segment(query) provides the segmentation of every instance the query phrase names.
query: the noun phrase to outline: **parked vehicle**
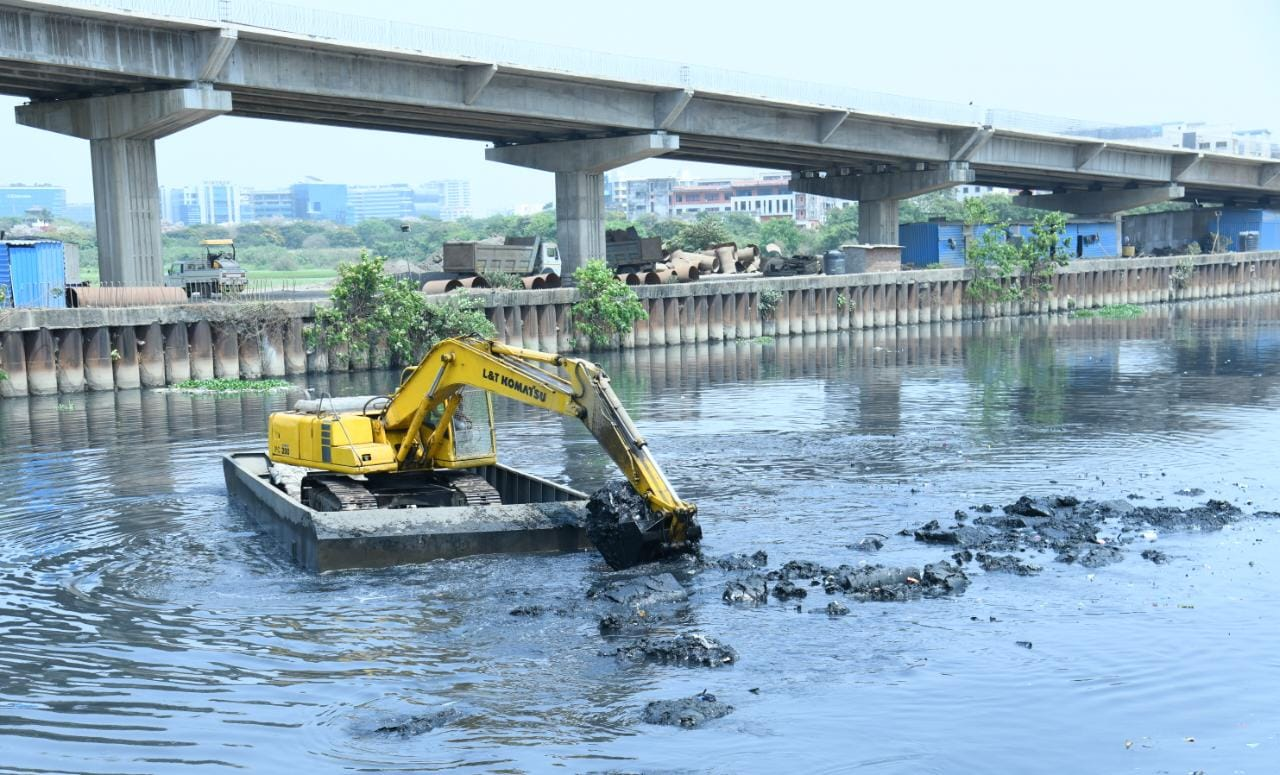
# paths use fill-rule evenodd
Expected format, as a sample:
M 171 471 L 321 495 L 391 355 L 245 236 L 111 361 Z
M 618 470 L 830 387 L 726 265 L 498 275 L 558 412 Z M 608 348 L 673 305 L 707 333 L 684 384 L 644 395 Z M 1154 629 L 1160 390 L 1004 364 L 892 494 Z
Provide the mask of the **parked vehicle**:
M 554 273 L 558 275 L 562 268 L 556 243 L 536 237 L 508 237 L 501 242 L 489 241 L 450 242 L 443 245 L 443 272 L 461 275 L 481 275 L 498 272 L 520 276 Z
M 212 239 L 202 241 L 201 245 L 205 247 L 205 256 L 201 259 L 187 259 L 175 262 L 170 266 L 165 279 L 165 286 L 184 288 L 189 298 L 198 294 L 204 298 L 210 298 L 215 294 L 239 293 L 247 286 L 247 272 L 237 263 L 234 242 L 230 239 Z

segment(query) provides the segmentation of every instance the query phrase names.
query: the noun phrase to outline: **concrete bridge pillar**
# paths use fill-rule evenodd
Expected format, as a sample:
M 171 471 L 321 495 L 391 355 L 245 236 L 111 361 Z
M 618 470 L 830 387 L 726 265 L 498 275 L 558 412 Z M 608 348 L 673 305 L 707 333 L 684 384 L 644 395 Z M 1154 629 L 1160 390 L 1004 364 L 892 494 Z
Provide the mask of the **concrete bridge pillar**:
M 557 238 L 564 278 L 571 279 L 574 271 L 589 259 L 604 258 L 605 240 L 603 193 L 603 173 L 609 170 L 679 149 L 678 136 L 658 132 L 650 134 L 505 146 L 486 149 L 486 159 L 555 173 L 557 230 Z
M 99 254 L 101 281 L 132 286 L 161 284 L 163 276 L 160 225 L 160 206 L 156 167 L 155 140 L 231 110 L 231 94 L 206 88 L 175 89 L 33 103 L 15 108 L 18 124 L 90 140 L 90 145 Z

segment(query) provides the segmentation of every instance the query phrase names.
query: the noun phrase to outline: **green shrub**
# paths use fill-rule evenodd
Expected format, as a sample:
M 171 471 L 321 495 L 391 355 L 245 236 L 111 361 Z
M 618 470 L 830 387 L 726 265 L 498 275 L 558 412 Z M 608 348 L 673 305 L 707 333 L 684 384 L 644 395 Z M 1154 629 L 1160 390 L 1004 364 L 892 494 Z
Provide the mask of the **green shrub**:
M 592 346 L 603 347 L 612 343 L 615 337 L 629 332 L 636 321 L 647 318 L 647 313 L 633 289 L 617 278 L 604 261 L 599 259 L 591 259 L 573 273 L 579 297 L 572 307 L 572 318 L 577 331 L 588 338 Z
M 427 304 L 424 311 L 424 344 L 429 347 L 444 339 L 473 334 L 488 338 L 496 336 L 496 330 L 485 314 L 481 298 L 455 292 L 442 296 L 437 296 L 433 302 Z
M 520 276 L 510 273 L 497 271 L 483 273 L 480 275 L 491 288 L 507 290 L 519 290 L 524 288 L 523 282 Z
M 782 292 L 776 289 L 763 289 L 759 294 L 758 308 L 760 316 L 763 320 L 768 320 L 773 319 L 782 297 Z
M 339 265 L 339 278 L 330 295 L 332 306 L 316 310 L 316 325 L 308 332 L 310 344 L 322 343 L 329 347 L 346 346 L 351 355 L 371 354 L 374 346 L 381 340 L 385 340 L 392 361 L 403 364 L 417 361 L 415 355 L 444 339 L 474 333 L 488 338 L 495 334 L 493 326 L 485 316 L 480 299 L 463 294 L 451 294 L 431 303 L 418 291 L 415 283 L 394 278 L 384 272 L 385 259 L 362 252 L 358 261 Z

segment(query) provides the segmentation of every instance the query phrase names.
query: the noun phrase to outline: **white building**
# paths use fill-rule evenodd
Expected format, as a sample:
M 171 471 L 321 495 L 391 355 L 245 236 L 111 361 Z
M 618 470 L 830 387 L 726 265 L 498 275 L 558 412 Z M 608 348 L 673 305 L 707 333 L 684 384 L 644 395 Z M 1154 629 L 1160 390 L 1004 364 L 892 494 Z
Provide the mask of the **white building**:
M 226 181 L 207 181 L 193 187 L 161 187 L 162 220 L 171 224 L 186 225 L 209 224 L 233 224 L 242 222 L 241 194 L 236 186 Z

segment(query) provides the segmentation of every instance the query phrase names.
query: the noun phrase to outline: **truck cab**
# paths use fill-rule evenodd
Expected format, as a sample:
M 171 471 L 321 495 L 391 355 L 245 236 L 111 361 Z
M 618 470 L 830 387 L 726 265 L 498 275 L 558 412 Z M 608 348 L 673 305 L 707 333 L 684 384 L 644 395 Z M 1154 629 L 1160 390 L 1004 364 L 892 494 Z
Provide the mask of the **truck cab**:
M 553 273 L 557 275 L 562 275 L 562 266 L 557 244 L 550 241 L 541 241 L 539 244 L 539 252 L 537 266 L 538 273 L 543 274 Z

